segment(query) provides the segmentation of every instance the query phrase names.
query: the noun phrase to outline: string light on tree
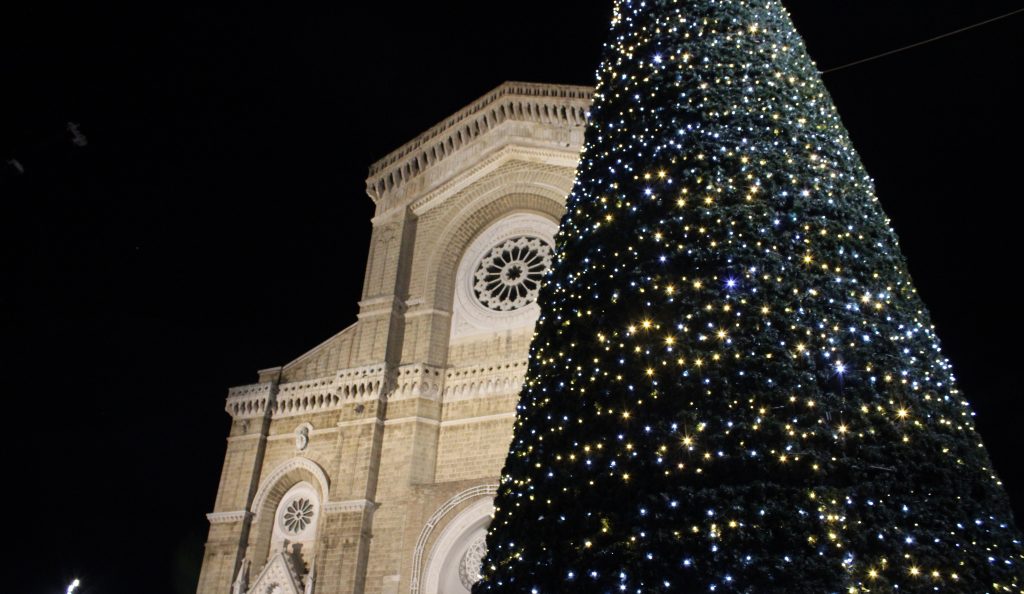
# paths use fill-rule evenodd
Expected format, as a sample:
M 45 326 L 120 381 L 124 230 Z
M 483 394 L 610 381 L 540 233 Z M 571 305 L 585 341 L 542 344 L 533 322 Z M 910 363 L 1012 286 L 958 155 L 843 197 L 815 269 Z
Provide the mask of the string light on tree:
M 557 258 L 538 301 L 542 310 L 488 540 L 489 552 L 475 593 L 706 592 L 814 594 L 848 592 L 1021 592 L 1022 545 L 1004 494 L 974 427 L 972 410 L 959 389 L 868 177 L 803 42 L 778 0 L 616 0 L 579 170 L 557 240 Z

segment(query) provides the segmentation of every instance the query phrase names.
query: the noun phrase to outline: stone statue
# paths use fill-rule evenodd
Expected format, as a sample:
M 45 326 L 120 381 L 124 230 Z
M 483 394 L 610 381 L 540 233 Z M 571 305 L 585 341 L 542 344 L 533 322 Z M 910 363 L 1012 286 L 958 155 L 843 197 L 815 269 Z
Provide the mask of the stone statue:
M 299 428 L 296 432 L 295 439 L 295 445 L 297 450 L 301 451 L 305 450 L 308 445 L 309 441 L 309 428 L 305 426 Z
M 314 594 L 315 583 L 316 575 L 316 571 L 315 558 L 310 563 L 311 568 L 305 579 L 304 594 Z
M 250 561 L 247 559 L 243 559 L 237 575 L 232 587 L 232 594 L 245 594 L 248 587 L 249 569 Z

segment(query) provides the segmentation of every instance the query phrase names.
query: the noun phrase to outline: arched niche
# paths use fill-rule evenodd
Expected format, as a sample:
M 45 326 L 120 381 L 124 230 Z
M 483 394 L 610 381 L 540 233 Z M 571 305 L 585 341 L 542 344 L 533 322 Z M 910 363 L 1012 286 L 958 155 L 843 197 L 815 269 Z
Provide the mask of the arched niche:
M 317 525 L 321 522 L 324 515 L 318 507 L 329 500 L 329 481 L 327 475 L 319 465 L 306 458 L 297 457 L 283 463 L 276 468 L 263 480 L 255 498 L 251 510 L 254 515 L 247 551 L 247 557 L 256 569 L 263 567 L 271 552 L 272 540 L 275 534 L 275 523 L 282 504 L 288 504 L 287 499 L 297 485 L 306 484 L 310 493 L 318 498 L 316 518 Z

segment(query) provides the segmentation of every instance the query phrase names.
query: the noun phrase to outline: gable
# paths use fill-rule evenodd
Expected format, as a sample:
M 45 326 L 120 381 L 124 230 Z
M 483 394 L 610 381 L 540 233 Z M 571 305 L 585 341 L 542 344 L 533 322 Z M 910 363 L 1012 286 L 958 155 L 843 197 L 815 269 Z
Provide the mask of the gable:
M 300 585 L 300 581 L 294 570 L 290 561 L 284 552 L 278 552 L 271 557 L 259 575 L 247 591 L 248 594 L 303 594 L 303 590 Z

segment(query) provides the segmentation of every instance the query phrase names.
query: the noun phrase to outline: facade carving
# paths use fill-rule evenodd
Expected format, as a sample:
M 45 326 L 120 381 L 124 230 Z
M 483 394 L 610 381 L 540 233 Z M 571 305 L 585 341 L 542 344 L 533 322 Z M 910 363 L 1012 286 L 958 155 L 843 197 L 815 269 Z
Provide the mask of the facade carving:
M 507 82 L 372 165 L 366 188 L 376 207 L 357 322 L 284 366 L 259 371 L 257 383 L 229 389 L 225 407 L 233 422 L 214 509 L 198 589 L 198 594 L 316 592 L 320 594 L 463 594 L 477 577 L 496 485 L 511 437 L 517 400 L 538 309 L 534 302 L 539 279 L 552 263 L 555 232 L 576 172 L 592 90 L 584 87 Z

